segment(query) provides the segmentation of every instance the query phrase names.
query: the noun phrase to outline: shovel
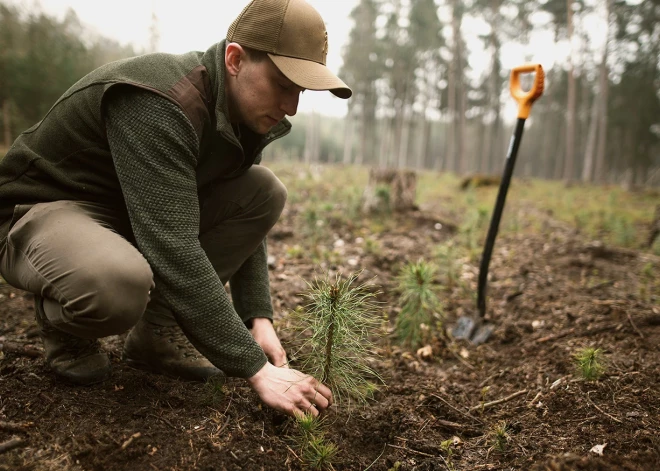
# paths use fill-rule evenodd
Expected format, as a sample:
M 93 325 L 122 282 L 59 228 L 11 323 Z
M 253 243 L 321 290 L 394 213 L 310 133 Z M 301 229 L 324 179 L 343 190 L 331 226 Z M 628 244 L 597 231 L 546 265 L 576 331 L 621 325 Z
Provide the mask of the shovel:
M 481 260 L 478 282 L 478 291 L 477 306 L 479 315 L 477 318 L 465 316 L 459 318 L 452 332 L 453 338 L 466 339 L 477 345 L 487 341 L 494 330 L 493 326 L 484 322 L 484 318 L 486 311 L 486 294 L 488 271 L 489 265 L 503 210 L 518 151 L 522 137 L 525 121 L 528 117 L 533 103 L 541 96 L 544 90 L 544 72 L 541 64 L 527 64 L 511 69 L 510 88 L 512 96 L 518 103 L 518 118 L 514 134 L 509 145 L 505 166 L 487 236 Z M 523 91 L 520 82 L 520 76 L 524 73 L 535 73 L 533 87 L 527 92 Z

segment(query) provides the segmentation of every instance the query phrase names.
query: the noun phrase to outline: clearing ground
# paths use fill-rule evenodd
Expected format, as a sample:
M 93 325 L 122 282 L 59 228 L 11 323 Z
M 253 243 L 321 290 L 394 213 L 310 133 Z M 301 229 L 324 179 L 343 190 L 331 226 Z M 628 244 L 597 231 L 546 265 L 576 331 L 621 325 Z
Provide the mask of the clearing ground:
M 394 345 L 391 334 L 379 339 L 380 355 L 371 362 L 387 383 L 365 408 L 334 408 L 327 415 L 328 437 L 340 450 L 332 465 L 338 470 L 659 470 L 660 458 L 660 257 L 650 252 L 595 242 L 573 226 L 531 203 L 516 202 L 516 224 L 506 214 L 490 267 L 488 318 L 497 327 L 489 342 L 479 346 L 449 340 L 438 331 L 430 345 L 433 354 L 422 356 Z M 258 398 L 241 380 L 229 380 L 219 395 L 207 385 L 186 383 L 131 369 L 121 362 L 122 335 L 102 340 L 113 361 L 112 379 L 92 387 L 76 387 L 57 382 L 45 366 L 34 319 L 33 296 L 0 283 L 0 342 L 6 346 L 0 356 L 0 444 L 15 438 L 22 440 L 20 447 L 0 453 L 0 470 L 305 470 L 291 437 L 294 426 L 287 418 L 260 405 Z M 451 284 L 441 279 L 447 327 L 461 314 L 474 314 L 478 254 L 464 223 L 469 214 L 451 210 L 452 200 L 444 197 L 422 203 L 422 209 L 399 215 L 381 215 L 371 219 L 355 217 L 349 210 L 360 191 L 346 187 L 348 204 L 315 192 L 323 181 L 339 181 L 318 169 L 314 172 L 282 171 L 290 196 L 288 207 L 269 239 L 271 285 L 277 326 L 286 349 L 290 338 L 286 315 L 301 304 L 307 281 L 326 271 L 347 273 L 362 268 L 361 281 L 375 278 L 390 326 L 399 311 L 395 277 L 403 264 L 423 258 L 429 261 L 445 260 L 453 271 Z M 605 375 L 594 383 L 579 379 L 572 356 L 581 347 L 601 347 L 608 363 Z M 478 245 L 483 241 L 483 220 L 479 225 Z M 534 219 L 534 231 L 521 222 Z M 602 457 L 592 448 L 603 444 Z

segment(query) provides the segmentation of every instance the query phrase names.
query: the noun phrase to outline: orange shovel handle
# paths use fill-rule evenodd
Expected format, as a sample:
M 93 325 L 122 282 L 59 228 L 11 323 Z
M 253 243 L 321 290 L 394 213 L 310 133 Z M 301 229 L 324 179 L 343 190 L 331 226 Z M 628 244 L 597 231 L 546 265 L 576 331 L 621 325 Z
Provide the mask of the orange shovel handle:
M 543 94 L 544 88 L 544 72 L 541 64 L 527 64 L 513 68 L 511 72 L 510 85 L 511 94 L 518 103 L 519 107 L 518 114 L 518 118 L 526 119 L 529 115 L 533 103 Z M 524 73 L 535 73 L 534 83 L 531 89 L 527 92 L 523 92 L 520 82 L 520 75 Z

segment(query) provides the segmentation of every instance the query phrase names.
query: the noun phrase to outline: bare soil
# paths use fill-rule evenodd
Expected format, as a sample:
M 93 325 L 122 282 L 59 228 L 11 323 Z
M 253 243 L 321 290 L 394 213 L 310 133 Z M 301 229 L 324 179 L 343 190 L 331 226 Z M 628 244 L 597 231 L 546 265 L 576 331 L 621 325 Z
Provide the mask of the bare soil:
M 387 382 L 367 407 L 349 410 L 337 406 L 327 414 L 328 438 L 340 448 L 333 463 L 336 470 L 612 470 L 623 471 L 660 470 L 660 295 L 658 288 L 659 259 L 650 254 L 594 244 L 547 215 L 544 236 L 510 235 L 499 236 L 490 268 L 488 320 L 497 327 L 489 342 L 479 346 L 449 340 L 438 333 L 430 357 L 396 347 L 388 336 L 380 339 L 380 356 L 371 364 Z M 0 391 L 0 446 L 15 438 L 22 440 L 16 448 L 0 452 L 0 470 L 305 470 L 291 437 L 293 424 L 285 417 L 261 405 L 255 394 L 242 381 L 229 379 L 221 396 L 213 396 L 208 385 L 183 382 L 129 368 L 121 360 L 122 335 L 102 340 L 114 363 L 111 380 L 87 388 L 59 383 L 46 367 L 34 319 L 33 296 L 2 283 L 0 290 Z M 291 248 L 300 243 L 299 208 L 292 204 L 274 230 L 268 246 L 272 255 L 271 284 L 278 328 L 286 348 L 290 339 L 285 316 L 301 304 L 306 281 L 322 270 L 349 272 L 364 267 L 362 279 L 376 278 L 387 315 L 393 320 L 398 312 L 394 278 L 401 264 L 423 257 L 430 261 L 436 244 L 456 236 L 453 230 L 433 208 L 398 215 L 388 231 L 370 233 L 349 222 L 334 221 L 319 242 L 328 250 L 334 250 L 333 261 L 320 268 L 306 256 L 294 256 Z M 445 294 L 446 325 L 450 327 L 458 316 L 475 314 L 476 265 L 464 262 L 455 288 Z M 585 345 L 603 349 L 608 364 L 605 375 L 595 383 L 579 379 L 571 355 Z M 493 430 L 505 424 L 506 435 L 498 447 Z M 377 242 L 378 250 L 366 249 L 366 238 Z M 590 449 L 603 444 L 602 456 Z M 509 399 L 491 406 L 488 402 Z

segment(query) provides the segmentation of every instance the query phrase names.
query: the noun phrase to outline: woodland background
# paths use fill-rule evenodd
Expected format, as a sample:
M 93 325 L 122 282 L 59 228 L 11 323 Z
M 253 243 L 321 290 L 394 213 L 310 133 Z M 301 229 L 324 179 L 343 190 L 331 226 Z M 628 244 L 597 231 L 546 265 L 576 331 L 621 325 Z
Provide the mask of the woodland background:
M 509 71 L 502 66 L 506 53 L 517 47 L 531 58 L 531 47 L 547 49 L 546 92 L 533 109 L 521 150 L 531 157 L 520 163 L 517 173 L 529 177 L 660 186 L 660 0 L 361 0 L 349 15 L 352 22 L 351 37 L 343 52 L 344 64 L 339 74 L 355 90 L 345 118 L 327 117 L 318 112 L 294 117 L 294 132 L 265 151 L 270 159 L 448 171 L 456 173 L 499 173 L 516 115 L 508 89 Z M 106 62 L 148 52 L 120 44 L 86 29 L 72 10 L 61 20 L 37 10 L 0 3 L 0 148 L 8 148 L 19 133 L 41 119 L 57 98 L 82 75 Z M 157 50 L 158 24 L 155 17 L 151 28 L 152 50 Z

